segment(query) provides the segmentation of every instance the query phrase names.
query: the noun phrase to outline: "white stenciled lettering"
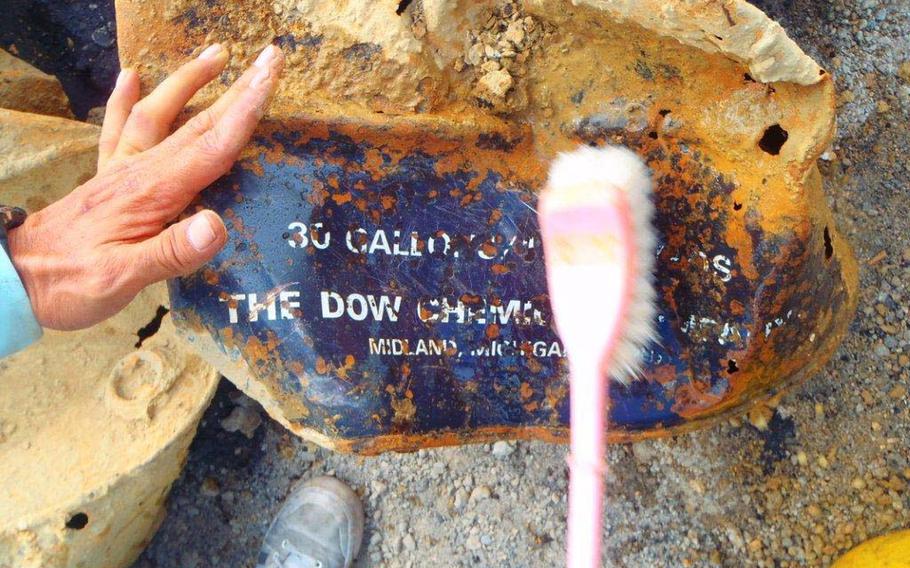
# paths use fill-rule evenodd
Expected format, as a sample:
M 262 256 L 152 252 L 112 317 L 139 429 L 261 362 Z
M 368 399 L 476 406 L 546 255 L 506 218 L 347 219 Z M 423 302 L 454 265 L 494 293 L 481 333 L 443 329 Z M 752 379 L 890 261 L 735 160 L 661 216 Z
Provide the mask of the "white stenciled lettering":
M 293 311 L 301 307 L 300 302 L 294 299 L 300 297 L 300 291 L 285 290 L 280 292 L 279 296 L 280 312 L 281 318 L 288 320 L 295 318 Z
M 408 242 L 402 242 L 402 233 L 396 229 L 393 233 L 393 245 L 392 254 L 399 256 L 413 256 L 417 257 L 422 256 L 422 252 L 420 250 L 420 240 L 417 232 L 411 232 L 408 236 Z
M 368 314 L 368 308 L 366 298 L 359 294 L 349 294 L 346 301 L 348 316 L 355 321 L 361 321 L 365 320 Z
M 258 301 L 258 295 L 254 293 L 249 293 L 247 296 L 249 315 L 249 321 L 254 322 L 258 321 L 260 312 L 264 310 L 267 312 L 266 317 L 267 321 L 272 321 L 276 319 L 276 306 L 274 300 L 261 302 Z
M 724 255 L 717 255 L 713 257 L 712 262 L 714 268 L 721 276 L 721 281 L 726 282 L 730 281 L 732 278 L 732 261 Z
M 492 304 L 481 298 L 467 303 L 459 299 L 453 299 L 445 297 L 419 301 L 417 305 L 417 315 L 419 320 L 428 323 L 486 324 L 491 321 L 502 325 L 513 324 L 523 326 L 544 326 L 548 325 L 541 309 L 532 301 L 510 300 L 503 303 Z
M 386 316 L 392 323 L 397 321 L 402 299 L 400 296 L 396 296 L 393 302 L 388 296 L 382 295 L 377 302 L 376 297 L 369 295 L 367 298 L 370 309 L 374 319 L 381 322 Z
M 335 319 L 345 316 L 355 321 L 363 321 L 370 317 L 376 321 L 383 321 L 398 322 L 402 301 L 402 296 L 396 296 L 378 295 L 353 293 L 345 296 L 333 291 L 322 291 L 320 295 L 322 314 L 323 319 Z
M 304 248 L 309 244 L 308 229 L 305 224 L 298 222 L 293 222 L 288 225 L 288 231 L 296 231 L 287 240 L 288 244 L 293 248 Z
M 744 341 L 749 337 L 748 329 L 740 326 L 733 322 L 724 322 L 708 317 L 698 317 L 691 315 L 680 325 L 680 330 L 699 342 L 705 343 L 716 340 L 719 345 L 742 346 Z
M 229 322 L 233 324 L 240 323 L 242 308 L 245 307 L 245 321 L 252 322 L 257 322 L 263 319 L 268 321 L 296 319 L 295 311 L 299 311 L 301 307 L 299 299 L 301 295 L 300 291 L 287 288 L 299 282 L 295 282 L 277 288 L 266 293 L 239 293 L 220 298 L 221 302 L 227 304 Z
M 367 237 L 368 233 L 365 229 L 359 228 L 352 231 L 347 231 L 346 236 L 346 245 L 349 251 L 355 253 L 364 254 L 367 250 Z M 355 235 L 362 235 L 362 238 L 358 238 L 359 245 L 354 244 Z
M 428 239 L 427 248 L 430 255 L 437 254 L 437 250 L 439 255 L 447 255 L 450 249 L 451 243 L 451 239 L 448 234 L 444 232 L 440 232 L 435 236 Z M 440 243 L 438 246 L 436 242 Z
M 397 338 L 372 338 L 368 338 L 369 355 L 383 355 L 417 357 L 424 356 L 436 357 L 441 356 L 455 356 L 459 355 L 457 343 L 453 340 L 441 339 L 422 339 L 413 340 Z
M 246 299 L 246 294 L 234 294 L 224 298 L 225 297 L 220 298 L 220 302 L 229 304 L 228 305 L 229 323 L 235 324 L 239 322 L 239 310 L 238 312 L 239 303 Z
M 386 234 L 384 230 L 380 229 L 375 232 L 372 241 L 368 250 L 369 254 L 374 254 L 378 251 L 380 251 L 387 255 L 391 255 L 392 254 Z
M 288 237 L 287 244 L 293 248 L 305 248 L 311 244 L 317 249 L 324 250 L 330 246 L 331 238 L 331 233 L 323 230 L 324 226 L 323 223 L 314 223 L 308 227 L 306 224 L 299 222 L 293 222 L 288 225 L 288 230 L 294 232 Z
M 322 317 L 325 319 L 334 319 L 340 317 L 344 314 L 344 299 L 341 295 L 334 292 L 324 291 L 321 294 L 321 299 Z

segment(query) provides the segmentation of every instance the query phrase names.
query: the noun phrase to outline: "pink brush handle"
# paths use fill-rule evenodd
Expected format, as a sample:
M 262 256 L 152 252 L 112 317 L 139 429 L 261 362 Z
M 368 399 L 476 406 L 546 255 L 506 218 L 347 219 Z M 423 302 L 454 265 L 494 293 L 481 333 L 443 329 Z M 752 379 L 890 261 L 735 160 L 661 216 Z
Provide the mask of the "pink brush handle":
M 570 394 L 570 408 L 573 424 L 570 435 L 571 453 L 569 460 L 570 470 L 567 558 L 567 567 L 572 568 L 594 568 L 601 565 L 601 530 L 604 498 L 603 477 L 605 470 L 604 448 L 606 385 L 597 360 L 579 362 L 577 358 L 571 360 L 572 388 Z
M 586 228 L 585 217 L 597 213 L 601 220 L 600 235 L 611 236 L 603 242 L 612 243 L 613 254 L 597 259 L 597 251 L 586 250 L 586 254 L 600 262 L 588 267 L 563 268 L 551 267 L 549 278 L 551 286 L 571 293 L 571 306 L 558 315 L 558 325 L 569 350 L 570 376 L 571 449 L 568 524 L 567 562 L 568 568 L 595 568 L 601 565 L 601 544 L 604 491 L 603 484 L 607 403 L 607 381 L 603 363 L 611 361 L 624 328 L 634 272 L 634 255 L 629 234 L 630 223 L 626 203 L 620 202 L 613 208 L 597 211 L 595 207 L 580 215 L 576 227 Z M 599 241 L 588 238 L 574 241 L 582 243 Z
M 567 558 L 569 568 L 595 568 L 601 565 L 601 545 L 604 492 L 603 484 L 607 403 L 607 374 L 623 375 L 631 370 L 638 346 L 647 336 L 649 306 L 648 287 L 640 298 L 632 293 L 635 285 L 651 286 L 649 281 L 637 282 L 638 264 L 648 265 L 652 245 L 650 185 L 646 168 L 634 154 L 621 148 L 596 149 L 581 147 L 572 152 L 560 155 L 551 167 L 548 185 L 541 195 L 538 208 L 545 252 L 549 293 L 556 325 L 569 354 L 570 380 L 571 444 Z

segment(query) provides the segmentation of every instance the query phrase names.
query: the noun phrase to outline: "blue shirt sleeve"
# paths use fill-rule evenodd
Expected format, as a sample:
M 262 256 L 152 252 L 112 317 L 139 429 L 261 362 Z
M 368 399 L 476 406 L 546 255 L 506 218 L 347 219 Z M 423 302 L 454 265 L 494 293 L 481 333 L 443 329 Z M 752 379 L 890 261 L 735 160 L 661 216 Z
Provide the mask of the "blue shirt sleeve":
M 0 245 L 0 358 L 4 357 L 23 349 L 39 339 L 42 335 L 42 330 L 34 316 L 29 298 L 17 272 L 4 248 Z

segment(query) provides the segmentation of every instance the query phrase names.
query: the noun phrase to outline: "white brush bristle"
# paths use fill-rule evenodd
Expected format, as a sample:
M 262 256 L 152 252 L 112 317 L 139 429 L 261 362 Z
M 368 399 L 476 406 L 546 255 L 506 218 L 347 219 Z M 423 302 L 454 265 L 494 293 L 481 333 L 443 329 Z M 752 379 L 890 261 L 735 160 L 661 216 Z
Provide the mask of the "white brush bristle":
M 656 312 L 656 292 L 653 279 L 655 260 L 656 235 L 653 224 L 654 208 L 651 198 L 652 186 L 648 169 L 638 156 L 625 148 L 617 147 L 593 148 L 585 146 L 572 152 L 561 154 L 551 166 L 549 177 L 551 196 L 558 196 L 562 187 L 568 191 L 562 195 L 577 205 L 578 201 L 597 202 L 598 198 L 615 196 L 626 199 L 630 210 L 635 251 L 635 278 L 624 322 L 621 323 L 620 338 L 611 359 L 605 362 L 607 374 L 625 384 L 640 376 L 643 350 L 656 336 L 655 324 Z M 575 188 L 587 188 L 583 195 L 569 195 Z

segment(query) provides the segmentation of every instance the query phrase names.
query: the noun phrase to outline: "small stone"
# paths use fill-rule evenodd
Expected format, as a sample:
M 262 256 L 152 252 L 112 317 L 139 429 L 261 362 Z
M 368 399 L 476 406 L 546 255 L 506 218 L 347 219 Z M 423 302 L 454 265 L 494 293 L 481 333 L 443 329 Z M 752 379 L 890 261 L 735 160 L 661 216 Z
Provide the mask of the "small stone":
M 910 357 L 906 354 L 900 354 L 898 357 L 898 361 L 899 365 L 903 367 L 907 367 L 910 366 Z
M 383 482 L 379 480 L 372 480 L 370 483 L 371 491 L 372 495 L 377 497 L 383 494 L 387 488 L 387 485 Z
M 654 459 L 656 454 L 653 449 L 653 443 L 647 442 L 637 442 L 632 445 L 632 451 L 633 455 L 638 462 L 644 463 L 649 462 Z
M 762 403 L 755 406 L 748 414 L 748 419 L 753 426 L 760 431 L 767 431 L 769 423 L 774 414 L 774 410 L 767 405 Z
M 228 432 L 242 432 L 248 439 L 252 439 L 256 431 L 261 424 L 262 420 L 258 409 L 239 405 L 234 408 L 229 416 L 220 422 L 223 429 Z
M 883 114 L 890 112 L 891 106 L 885 101 L 878 101 L 876 106 L 878 113 Z
M 200 487 L 200 492 L 203 496 L 208 497 L 217 497 L 220 493 L 220 486 L 217 480 L 211 477 L 206 477 L 203 481 Z
M 837 98 L 837 106 L 841 106 L 853 102 L 856 98 L 855 94 L 850 90 L 844 90 Z
M 506 94 L 513 86 L 513 80 L 511 76 L 508 72 L 499 70 L 486 73 L 479 81 L 479 85 L 482 90 L 493 97 L 499 99 L 504 98 Z
M 498 441 L 493 444 L 491 452 L 493 456 L 501 459 L 509 456 L 515 451 L 515 447 L 510 443 L 506 441 Z
M 459 488 L 456 492 L 454 498 L 453 505 L 455 509 L 460 509 L 464 507 L 464 505 L 468 499 L 468 495 L 467 491 L 463 488 Z
M 500 70 L 501 66 L 499 62 L 495 60 L 487 60 L 481 65 L 481 69 L 486 72 L 491 72 Z
M 23 112 L 57 116 L 65 118 L 73 118 L 67 96 L 57 78 L 42 72 L 36 68 L 0 49 L 0 108 L 16 110 Z
M 469 49 L 465 57 L 465 62 L 469 65 L 475 66 L 480 64 L 483 60 L 484 54 L 484 46 L 480 43 L 474 43 Z
M 416 542 L 414 538 L 411 534 L 405 534 L 402 539 L 402 543 L 405 549 L 409 551 L 415 551 L 417 547 Z
M 519 21 L 515 21 L 510 23 L 506 31 L 503 35 L 503 39 L 507 40 L 519 48 L 523 45 L 525 38 L 525 32 L 522 23 Z
M 473 502 L 483 501 L 491 498 L 491 490 L 486 486 L 482 485 L 477 487 L 473 489 L 470 495 L 470 501 Z
M 382 539 L 382 535 L 378 532 L 373 532 L 370 538 L 369 543 L 369 548 L 374 548 L 379 545 Z
M 826 469 L 829 467 L 829 463 L 827 458 L 822 455 L 817 458 L 817 462 L 820 467 L 824 469 Z
M 851 482 L 851 488 L 858 490 L 863 490 L 866 486 L 865 481 L 859 477 L 855 477 Z
M 482 548 L 482 545 L 479 539 L 476 535 L 470 535 L 466 541 L 466 547 L 468 550 L 472 550 L 476 551 Z
M 110 28 L 110 25 L 104 25 L 94 30 L 91 35 L 91 38 L 94 43 L 101 47 L 109 47 L 113 46 L 116 40 L 116 36 Z
M 400 554 L 402 545 L 402 541 L 401 537 L 396 534 L 392 534 L 387 540 L 387 545 L 389 550 L 391 554 L 396 555 Z
M 903 62 L 900 66 L 898 70 L 898 76 L 906 82 L 910 83 L 910 60 Z
M 807 456 L 805 452 L 801 450 L 799 450 L 796 455 L 797 461 L 800 466 L 805 466 L 808 464 L 808 460 Z
M 889 391 L 888 396 L 893 399 L 900 400 L 904 399 L 907 393 L 907 389 L 902 385 L 898 385 Z

